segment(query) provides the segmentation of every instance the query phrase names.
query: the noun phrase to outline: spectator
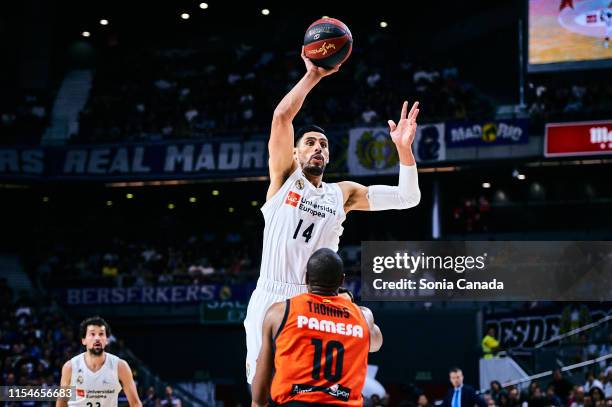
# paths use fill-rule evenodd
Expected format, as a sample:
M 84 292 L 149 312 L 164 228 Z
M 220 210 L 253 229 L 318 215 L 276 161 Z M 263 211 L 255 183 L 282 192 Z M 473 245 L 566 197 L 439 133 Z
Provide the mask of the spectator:
M 182 405 L 181 400 L 173 395 L 173 388 L 170 386 L 166 386 L 165 392 L 165 396 L 160 400 L 160 405 L 166 407 L 171 407 L 169 406 L 177 407 L 181 407 Z
M 584 387 L 582 386 L 577 386 L 575 390 L 573 399 L 570 405 L 570 407 L 584 407 L 584 398 L 585 394 Z
M 493 358 L 500 349 L 500 345 L 499 341 L 495 337 L 495 327 L 489 327 L 486 334 L 483 338 L 481 342 L 482 349 L 484 358 L 489 359 Z M 500 389 L 501 389 L 501 385 L 497 382 L 496 382 Z M 496 393 L 499 393 L 499 389 Z M 498 400 L 494 397 L 496 401 Z M 493 382 L 490 384 L 493 385 Z
M 156 407 L 159 401 L 154 388 L 155 387 L 151 386 L 147 389 L 147 391 L 144 398 L 142 399 L 142 403 L 143 407 Z
M 604 385 L 600 381 L 596 379 L 594 374 L 592 371 L 588 371 L 586 375 L 586 382 L 584 385 L 584 391 L 586 392 L 590 392 L 591 388 L 596 387 L 597 387 L 602 390 L 604 389 Z
M 530 393 L 527 402 L 528 407 L 543 407 L 547 405 L 546 401 L 543 395 L 540 387 L 537 382 L 530 385 Z
M 564 378 L 559 368 L 554 370 L 553 376 L 553 380 L 549 384 L 547 388 L 547 397 L 548 395 L 550 386 L 552 386 L 554 390 L 554 395 L 559 398 L 562 402 L 566 402 L 570 392 L 572 390 L 573 386 L 568 380 Z
M 449 378 L 452 385 L 452 389 L 450 389 L 442 404 L 443 407 L 472 407 L 476 404 L 480 407 L 486 407 L 484 400 L 476 394 L 474 388 L 468 385 L 463 385 L 464 378 L 461 368 L 455 367 L 449 371 Z
M 609 367 L 606 371 L 606 382 L 604 388 L 605 395 L 606 399 L 612 398 L 612 368 Z
M 562 399 L 557 395 L 555 389 L 555 385 L 552 383 L 548 385 L 546 393 L 545 401 L 546 405 L 559 406 L 561 406 L 563 403 Z
M 605 399 L 606 401 L 605 395 L 602 389 L 598 387 L 593 386 L 589 392 L 589 394 L 595 407 L 599 407 L 601 405 L 605 406 Z
M 490 383 L 490 392 L 491 398 L 497 403 L 495 404 L 499 404 L 499 396 L 504 393 L 505 393 L 505 391 L 502 387 L 500 382 L 496 380 L 495 380 Z M 484 344 L 484 339 L 483 342 Z
M 521 403 L 519 390 L 515 387 L 513 386 L 508 389 L 508 406 L 512 407 L 519 406 Z
M 432 405 L 425 394 L 420 394 L 417 400 L 417 406 L 420 407 L 433 407 Z

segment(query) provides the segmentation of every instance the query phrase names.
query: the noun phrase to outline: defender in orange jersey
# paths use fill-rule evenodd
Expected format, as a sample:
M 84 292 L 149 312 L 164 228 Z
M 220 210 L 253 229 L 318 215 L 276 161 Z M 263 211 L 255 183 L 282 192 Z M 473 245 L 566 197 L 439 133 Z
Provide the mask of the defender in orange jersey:
M 338 295 L 338 290 L 344 280 L 342 260 L 332 249 L 323 248 L 314 252 L 307 262 L 306 277 L 309 292 L 272 305 L 266 313 L 263 324 L 263 343 L 257 362 L 258 366 L 252 387 L 253 405 L 265 407 L 269 403 L 286 406 L 331 405 L 361 407 L 363 402 L 361 393 L 366 378 L 368 353 L 377 351 L 382 346 L 382 333 L 375 323 L 370 309 L 356 305 L 346 295 Z

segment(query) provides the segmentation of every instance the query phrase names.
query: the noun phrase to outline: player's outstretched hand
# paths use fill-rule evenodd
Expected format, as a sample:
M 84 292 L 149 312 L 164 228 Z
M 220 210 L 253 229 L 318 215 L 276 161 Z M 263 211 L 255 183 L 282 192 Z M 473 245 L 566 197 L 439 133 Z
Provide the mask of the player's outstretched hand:
M 341 68 L 341 64 L 333 68 L 329 69 L 324 68 L 316 66 L 310 59 L 306 57 L 304 47 L 302 47 L 301 57 L 304 61 L 306 68 L 307 72 L 311 72 L 320 77 L 324 77 L 332 74 L 336 72 Z
M 406 100 L 403 104 L 400 118 L 397 124 L 392 120 L 388 120 L 390 130 L 390 134 L 393 141 L 399 149 L 404 148 L 410 148 L 415 137 L 417 125 L 416 120 L 419 113 L 419 103 L 418 101 L 414 103 L 409 113 L 408 110 L 408 103 Z

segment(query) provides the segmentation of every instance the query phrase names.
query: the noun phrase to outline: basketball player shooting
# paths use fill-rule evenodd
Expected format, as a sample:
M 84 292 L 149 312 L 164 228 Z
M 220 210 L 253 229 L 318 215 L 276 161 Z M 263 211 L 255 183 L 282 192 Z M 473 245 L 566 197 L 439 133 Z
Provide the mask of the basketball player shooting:
M 324 183 L 323 177 L 326 166 L 329 162 L 329 141 L 323 129 L 312 124 L 295 132 L 292 123 L 309 92 L 325 77 L 333 74 L 339 70 L 340 66 L 330 69 L 315 66 L 301 51 L 306 68 L 304 76 L 281 101 L 274 111 L 269 142 L 269 168 L 270 182 L 265 203 L 261 208 L 265 222 L 261 267 L 257 286 L 250 299 L 244 323 L 247 343 L 247 355 L 246 366 L 247 380 L 250 385 L 256 370 L 256 360 L 261 347 L 263 319 L 269 305 L 306 292 L 305 278 L 306 262 L 315 250 L 325 247 L 337 251 L 343 229 L 342 225 L 347 213 L 353 210 L 373 211 L 412 208 L 420 202 L 417 168 L 411 147 L 415 136 L 419 111 L 418 102 L 408 111 L 408 103 L 404 101 L 398 123 L 388 120 L 391 138 L 397 149 L 400 161 L 398 184 L 394 186 L 380 185 L 365 186 L 355 182 Z
M 56 403 L 56 407 L 117 407 L 119 392 L 123 389 L 128 400 L 130 407 L 142 407 L 133 378 L 132 371 L 127 362 L 112 354 L 105 352 L 110 334 L 110 327 L 106 321 L 99 317 L 93 317 L 84 320 L 80 325 L 81 341 L 87 350 L 66 362 L 62 368 L 60 386 L 73 386 L 76 396 L 75 401 L 67 401 L 59 398 Z

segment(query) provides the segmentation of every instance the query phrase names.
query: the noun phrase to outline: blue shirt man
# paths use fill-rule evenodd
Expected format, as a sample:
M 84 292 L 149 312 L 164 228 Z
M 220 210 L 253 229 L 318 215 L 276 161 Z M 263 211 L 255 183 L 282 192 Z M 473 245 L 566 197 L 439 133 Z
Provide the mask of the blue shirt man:
M 450 370 L 449 375 L 450 381 L 453 387 L 449 392 L 443 402 L 442 407 L 473 407 L 477 405 L 480 407 L 487 407 L 486 404 L 482 398 L 476 394 L 475 390 L 470 386 L 463 384 L 463 374 L 460 368 L 455 367 Z

